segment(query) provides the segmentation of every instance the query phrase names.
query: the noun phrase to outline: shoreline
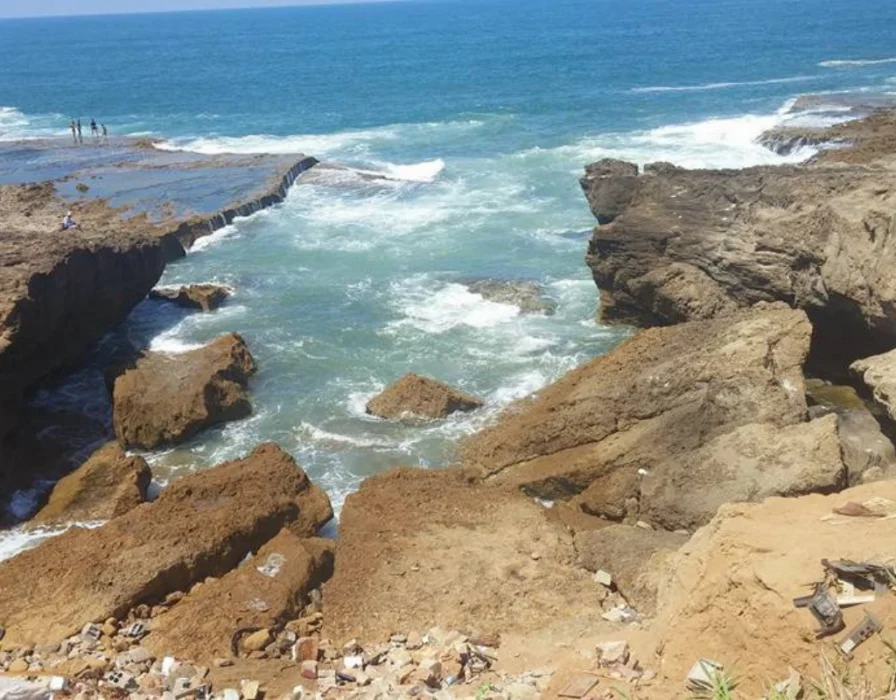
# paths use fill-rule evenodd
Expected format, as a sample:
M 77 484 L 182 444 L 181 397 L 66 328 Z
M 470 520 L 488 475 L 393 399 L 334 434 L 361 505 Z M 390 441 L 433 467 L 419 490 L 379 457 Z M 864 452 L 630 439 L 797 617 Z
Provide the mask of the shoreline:
M 268 158 L 170 156 L 161 151 L 149 152 L 136 140 L 117 140 L 100 165 L 85 166 L 78 160 L 64 160 L 67 168 L 54 180 L 41 185 L 1 184 L 5 222 L 0 257 L 5 263 L 0 286 L 0 390 L 0 472 L 9 498 L 36 478 L 25 474 L 33 449 L 30 436 L 13 436 L 24 396 L 41 380 L 74 364 L 96 341 L 119 324 L 155 285 L 169 262 L 184 256 L 195 241 L 241 218 L 281 203 L 300 175 L 317 165 L 318 160 L 301 154 Z M 235 170 L 248 169 L 250 176 L 239 181 L 246 193 L 220 209 L 205 213 L 171 208 L 168 201 L 145 200 L 143 174 L 162 169 L 164 188 L 176 183 L 181 171 L 191 178 L 200 168 L 207 171 L 210 189 L 217 178 L 231 177 Z M 0 143 L 0 151 L 13 152 L 23 147 L 35 156 L 81 149 L 48 140 L 38 148 L 31 143 Z M 68 232 L 60 232 L 61 211 L 73 209 L 78 227 Z M 251 178 L 265 162 L 269 163 L 259 182 Z M 65 469 L 64 462 L 47 470 L 51 476 Z M 52 426 L 40 421 L 40 432 Z M 28 178 L 27 169 L 19 173 L 19 179 Z M 105 183 L 111 177 L 113 183 L 110 191 Z M 138 193 L 130 196 L 128 186 Z
M 802 294 L 780 287 L 767 270 L 771 264 L 794 265 L 809 256 L 824 288 L 834 292 L 839 276 L 829 271 L 857 246 L 818 244 L 825 232 L 886 243 L 891 219 L 882 223 L 877 205 L 895 191 L 896 122 L 887 111 L 828 130 L 826 138 L 853 142 L 801 165 L 691 171 L 660 163 L 643 168 L 613 160 L 588 166 L 582 186 L 597 220 L 589 256 L 602 297 L 603 318 L 643 328 L 622 344 L 509 407 L 484 429 L 463 441 L 457 463 L 441 470 L 400 467 L 368 479 L 347 499 L 336 543 L 312 537 L 333 514 L 327 496 L 275 445 L 260 446 L 250 457 L 187 477 L 93 531 L 76 529 L 0 564 L 0 625 L 8 625 L 0 665 L 28 673 L 55 669 L 87 688 L 108 688 L 112 666 L 127 670 L 150 696 L 175 683 L 160 661 L 167 653 L 219 688 L 251 676 L 285 698 L 317 689 L 330 697 L 437 693 L 474 695 L 476 686 L 515 687 L 521 697 L 556 697 L 570 683 L 618 684 L 648 700 L 678 696 L 689 668 L 703 657 L 728 668 L 738 658 L 746 664 L 737 679 L 746 692 L 759 696 L 791 666 L 814 678 L 820 645 L 808 634 L 812 618 L 789 604 L 824 557 L 878 561 L 892 539 L 896 453 L 880 419 L 842 386 L 810 386 L 811 366 L 826 358 L 843 368 L 838 348 L 818 341 L 818 330 L 851 312 L 838 304 L 819 314 L 818 286 L 785 276 Z M 75 573 L 66 592 L 107 584 L 102 595 L 85 594 L 91 612 L 47 606 L 46 596 L 23 585 L 24 571 L 54 570 L 56 560 Z M 700 266 L 705 257 L 688 238 L 709 230 L 725 245 L 760 238 L 720 274 Z M 865 358 L 860 380 L 882 410 L 888 410 L 887 380 L 896 378 L 896 358 Z M 808 214 L 804 220 L 779 217 L 790 229 L 815 221 L 811 236 L 763 239 L 765 227 L 779 220 L 761 207 Z M 130 533 L 150 530 L 159 516 L 165 520 L 159 554 L 131 556 Z M 871 681 L 888 665 L 882 642 L 874 639 L 861 646 L 857 660 Z M 99 685 L 46 649 L 61 638 L 74 655 L 100 670 Z M 887 589 L 870 606 L 886 626 L 896 622 L 896 601 Z M 247 607 L 265 579 L 283 582 L 290 596 L 268 591 L 263 606 Z M 112 574 L 92 564 L 103 550 L 117 552 Z M 841 218 L 817 216 L 811 206 L 838 204 Z M 93 643 L 77 631 L 83 622 L 102 625 Z M 148 637 L 125 639 L 134 622 L 148 626 Z M 892 344 L 854 347 L 862 359 Z M 285 551 L 287 561 L 309 561 L 304 570 L 282 569 Z M 844 512 L 844 500 L 871 513 L 867 517 Z M 866 608 L 843 613 L 851 626 Z

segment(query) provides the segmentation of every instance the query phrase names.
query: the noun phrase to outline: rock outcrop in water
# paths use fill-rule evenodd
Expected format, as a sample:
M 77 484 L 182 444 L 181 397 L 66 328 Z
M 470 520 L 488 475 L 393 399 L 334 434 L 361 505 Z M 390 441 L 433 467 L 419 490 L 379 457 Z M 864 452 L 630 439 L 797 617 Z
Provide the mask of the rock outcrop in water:
M 895 237 L 896 177 L 890 163 L 896 148 L 896 113 L 884 112 L 868 119 L 831 128 L 826 138 L 850 140 L 854 147 L 825 151 L 810 165 L 747 168 L 743 170 L 687 170 L 666 164 L 647 165 L 643 170 L 611 160 L 589 166 L 581 183 L 595 216 L 602 222 L 592 235 L 587 260 L 601 293 L 601 316 L 604 321 L 658 326 L 719 316 L 761 301 L 781 300 L 807 311 L 816 329 L 816 344 L 829 363 L 844 367 L 849 361 L 896 346 L 896 282 L 890 271 L 896 264 Z
M 545 297 L 542 289 L 538 283 L 530 281 L 509 281 L 485 279 L 470 281 L 466 286 L 470 292 L 481 295 L 485 299 L 489 301 L 517 306 L 522 313 L 531 313 L 549 315 L 554 314 L 557 305 L 551 300 Z
M 40 473 L 41 465 L 7 457 L 3 443 L 17 423 L 24 394 L 41 379 L 82 359 L 92 344 L 118 325 L 157 283 L 167 262 L 182 255 L 194 241 L 242 217 L 283 201 L 289 187 L 318 161 L 300 154 L 273 156 L 214 156 L 203 159 L 191 154 L 168 154 L 122 138 L 103 150 L 70 148 L 65 141 L 31 141 L 1 145 L 15 169 L 4 173 L 6 182 L 58 176 L 54 183 L 0 186 L 0 403 L 0 482 L 17 469 Z M 169 198 L 176 197 L 178 177 L 191 179 L 190 196 L 203 196 L 196 180 L 198 166 L 202 164 L 211 190 L 221 209 L 197 214 L 192 202 L 179 201 L 180 210 L 171 217 Z M 100 200 L 86 200 L 73 189 L 74 172 L 81 178 L 93 176 L 90 195 L 125 201 L 124 210 L 113 209 Z M 146 187 L 145 172 L 170 168 L 170 181 L 158 191 Z M 73 209 L 78 228 L 61 232 L 60 225 L 66 209 Z M 213 181 L 216 171 L 227 184 Z M 62 191 L 78 201 L 63 199 Z M 104 167 L 115 175 L 107 179 Z
M 186 308 L 204 311 L 211 311 L 218 307 L 233 294 L 233 289 L 226 286 L 208 283 L 186 285 L 179 287 L 162 287 L 151 290 L 149 298 L 170 302 Z
M 209 426 L 246 417 L 253 411 L 247 392 L 249 377 L 255 372 L 255 363 L 243 339 L 236 334 L 227 334 L 198 349 L 176 354 L 149 352 L 140 357 L 135 364 L 115 379 L 113 393 L 113 416 L 116 436 L 123 446 L 151 449 L 184 441 Z
M 168 258 L 166 244 L 153 226 L 135 219 L 124 226 L 113 212 L 97 202 L 81 206 L 76 213 L 83 226 L 64 234 L 58 231 L 63 204 L 56 200 L 51 186 L 0 187 L 0 211 L 4 212 L 0 230 L 0 406 L 0 440 L 14 427 L 23 393 L 42 377 L 81 358 L 89 345 L 118 324 L 158 281 Z
M 444 383 L 413 373 L 409 373 L 390 385 L 367 403 L 366 409 L 367 413 L 386 419 L 442 419 L 454 413 L 471 411 L 483 406 L 484 402 L 478 398 L 457 390 Z
M 461 454 L 467 473 L 473 477 L 520 488 L 528 494 L 546 499 L 570 500 L 587 513 L 611 520 L 643 520 L 670 530 L 696 527 L 708 521 L 722 503 L 837 489 L 845 485 L 848 477 L 842 459 L 835 417 L 808 422 L 802 366 L 809 349 L 811 328 L 804 313 L 776 304 L 717 319 L 643 331 L 607 355 L 583 365 L 532 397 L 512 406 L 494 424 L 466 441 Z

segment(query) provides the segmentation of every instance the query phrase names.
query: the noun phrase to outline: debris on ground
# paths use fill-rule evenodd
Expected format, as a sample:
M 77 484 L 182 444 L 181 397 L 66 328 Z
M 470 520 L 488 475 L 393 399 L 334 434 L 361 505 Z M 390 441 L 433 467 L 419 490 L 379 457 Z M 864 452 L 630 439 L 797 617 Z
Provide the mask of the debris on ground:
M 882 625 L 874 615 L 869 612 L 865 612 L 865 617 L 859 624 L 850 631 L 845 639 L 839 644 L 837 648 L 846 659 L 851 659 L 853 651 L 861 644 L 875 634 L 882 630 Z

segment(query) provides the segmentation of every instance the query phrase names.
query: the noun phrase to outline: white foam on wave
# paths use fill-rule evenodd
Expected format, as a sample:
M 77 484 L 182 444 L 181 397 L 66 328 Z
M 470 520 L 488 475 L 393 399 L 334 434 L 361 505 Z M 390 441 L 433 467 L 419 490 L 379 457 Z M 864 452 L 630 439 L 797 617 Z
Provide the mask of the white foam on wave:
M 11 106 L 0 106 L 0 141 L 26 140 L 51 137 L 64 136 L 69 134 L 67 126 L 68 122 L 63 116 L 58 114 L 30 116 Z
M 404 318 L 391 324 L 392 328 L 408 325 L 427 333 L 441 334 L 459 326 L 468 326 L 474 328 L 487 328 L 506 322 L 519 316 L 520 310 L 517 306 L 485 300 L 480 294 L 471 293 L 464 285 L 454 283 L 448 284 L 434 292 L 430 291 L 418 284 L 419 280 L 413 280 L 410 286 L 400 283 L 393 286 L 405 288 L 397 294 Z
M 653 86 L 639 87 L 630 89 L 630 93 L 652 93 L 675 92 L 697 92 L 718 90 L 741 87 L 796 83 L 814 80 L 817 76 L 802 75 L 789 77 L 763 80 L 745 81 L 718 82 L 702 84 L 679 86 Z
M 430 183 L 434 182 L 445 168 L 445 163 L 441 158 L 409 164 L 400 164 L 385 162 L 375 163 L 375 169 L 351 169 L 356 172 L 365 175 L 370 175 L 400 182 L 409 182 Z
M 24 551 L 31 549 L 47 539 L 60 535 L 73 527 L 80 527 L 91 529 L 101 526 L 106 521 L 81 521 L 58 526 L 50 526 L 29 528 L 19 527 L 0 532 L 0 561 L 6 560 Z
M 782 113 L 766 115 L 748 114 L 735 117 L 722 117 L 631 132 L 608 133 L 585 137 L 573 143 L 552 149 L 533 148 L 516 154 L 516 158 L 531 159 L 560 157 L 570 164 L 570 172 L 579 172 L 582 164 L 605 158 L 617 158 L 642 164 L 651 162 L 664 161 L 688 168 L 742 168 L 756 165 L 794 163 L 803 161 L 815 152 L 806 148 L 783 157 L 757 142 L 762 133 L 774 127 L 787 123 L 788 117 Z
M 896 63 L 896 57 L 873 59 L 850 59 L 828 60 L 818 63 L 819 67 L 829 68 L 834 67 L 858 67 Z
M 302 134 L 283 136 L 260 134 L 232 137 L 224 136 L 176 139 L 154 144 L 159 150 L 186 151 L 209 155 L 228 153 L 243 154 L 280 154 L 307 153 L 319 157 L 354 157 L 367 155 L 373 147 L 399 141 L 405 142 L 417 138 L 428 138 L 440 132 L 448 136 L 480 127 L 483 123 L 480 119 L 443 122 L 400 124 L 322 134 Z
M 384 439 L 356 436 L 331 432 L 307 422 L 302 421 L 297 430 L 300 436 L 305 437 L 324 446 L 338 449 L 347 447 L 352 448 L 390 449 L 395 447 L 395 443 Z

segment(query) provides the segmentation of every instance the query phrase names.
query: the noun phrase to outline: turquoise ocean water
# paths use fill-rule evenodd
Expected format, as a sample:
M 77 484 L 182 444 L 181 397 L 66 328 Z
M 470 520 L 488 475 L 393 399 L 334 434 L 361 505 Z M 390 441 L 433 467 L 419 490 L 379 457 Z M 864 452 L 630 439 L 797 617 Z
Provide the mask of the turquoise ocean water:
M 793 118 L 787 109 L 798 94 L 841 91 L 896 92 L 896 4 L 888 0 L 450 0 L 264 10 L 0 21 L 0 140 L 62 135 L 71 116 L 106 122 L 113 134 L 153 135 L 166 147 L 209 153 L 303 152 L 390 177 L 374 185 L 350 171 L 293 190 L 283 205 L 238 222 L 201 243 L 187 258 L 170 266 L 163 282 L 219 281 L 238 288 L 235 298 L 217 313 L 186 315 L 149 301 L 140 306 L 119 334 L 157 349 L 186 349 L 232 329 L 245 335 L 261 367 L 252 389 L 256 412 L 251 419 L 207 432 L 183 447 L 149 455 L 160 480 L 242 454 L 261 440 L 274 439 L 295 455 L 338 505 L 363 477 L 395 464 L 449 464 L 456 444 L 497 410 L 619 342 L 625 331 L 595 324 L 597 293 L 583 259 L 592 218 L 576 182 L 583 165 L 605 156 L 670 161 L 687 166 L 737 167 L 786 161 L 753 142 L 764 129 Z M 489 399 L 489 410 L 425 427 L 396 426 L 364 416 L 366 399 L 408 370 L 429 374 Z M 461 282 L 471 278 L 538 280 L 559 308 L 554 316 L 528 316 L 470 293 Z M 53 401 L 83 402 L 97 371 L 85 367 Z M 827 111 L 798 118 L 823 122 L 837 115 Z M 91 399 L 91 410 L 105 416 L 103 401 Z

